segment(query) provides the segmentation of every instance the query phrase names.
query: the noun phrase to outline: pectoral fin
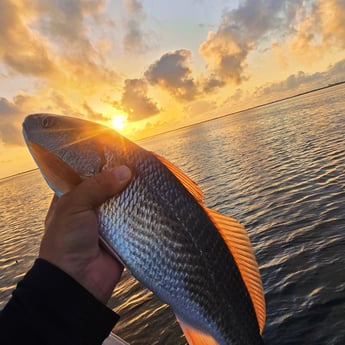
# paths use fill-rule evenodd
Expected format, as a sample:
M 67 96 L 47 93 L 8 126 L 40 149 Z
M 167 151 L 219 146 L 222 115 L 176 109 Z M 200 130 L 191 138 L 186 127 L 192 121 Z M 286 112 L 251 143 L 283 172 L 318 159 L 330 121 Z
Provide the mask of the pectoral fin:
M 216 341 L 213 336 L 210 335 L 199 331 L 193 328 L 182 321 L 177 317 L 177 321 L 178 321 L 187 341 L 189 345 L 219 345 L 219 342 Z
M 57 194 L 61 195 L 67 192 L 80 183 L 81 179 L 79 175 L 67 164 L 61 159 L 53 153 L 35 142 L 29 141 L 28 146 L 35 160 L 47 182 L 51 187 Z
M 245 229 L 238 221 L 233 218 L 225 216 L 215 211 L 206 208 L 206 211 L 218 230 L 233 256 L 249 294 L 253 304 L 261 335 L 265 324 L 266 312 L 264 295 L 260 273 L 248 235 Z

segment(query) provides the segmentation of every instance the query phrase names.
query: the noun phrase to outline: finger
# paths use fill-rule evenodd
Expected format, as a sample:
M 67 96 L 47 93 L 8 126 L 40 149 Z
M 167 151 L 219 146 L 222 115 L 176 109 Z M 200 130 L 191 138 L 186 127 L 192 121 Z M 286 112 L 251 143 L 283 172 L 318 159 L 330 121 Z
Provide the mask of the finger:
M 130 169 L 126 166 L 120 166 L 110 170 L 106 170 L 87 179 L 73 189 L 69 194 L 69 200 L 76 208 L 81 210 L 97 208 L 108 199 L 121 192 L 129 182 L 132 176 Z
M 59 198 L 55 193 L 51 201 L 51 202 L 48 212 L 48 213 L 52 210 L 54 209 L 55 205 L 59 199 Z
M 48 210 L 45 221 L 45 223 L 46 225 L 48 221 L 49 223 L 49 219 L 53 216 L 56 204 L 59 199 L 59 198 L 55 193 L 51 201 L 51 203 Z

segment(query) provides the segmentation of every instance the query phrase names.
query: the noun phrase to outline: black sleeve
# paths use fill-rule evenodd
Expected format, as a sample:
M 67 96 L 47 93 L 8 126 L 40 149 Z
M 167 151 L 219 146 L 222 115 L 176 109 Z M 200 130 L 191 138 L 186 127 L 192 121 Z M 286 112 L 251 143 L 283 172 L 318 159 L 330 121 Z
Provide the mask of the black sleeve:
M 0 345 L 15 345 L 19 344 L 32 345 L 93 345 L 102 344 L 119 318 L 115 313 L 100 302 L 70 276 L 45 260 L 37 259 L 31 269 L 15 289 L 9 302 L 0 313 Z

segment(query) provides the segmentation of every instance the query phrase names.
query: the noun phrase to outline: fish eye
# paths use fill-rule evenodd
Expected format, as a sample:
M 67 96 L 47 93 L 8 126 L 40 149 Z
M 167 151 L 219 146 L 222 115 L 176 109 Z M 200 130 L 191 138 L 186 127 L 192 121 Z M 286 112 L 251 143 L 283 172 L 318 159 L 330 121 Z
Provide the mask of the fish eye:
M 53 117 L 43 117 L 41 121 L 42 127 L 45 128 L 49 128 L 53 126 L 55 122 Z

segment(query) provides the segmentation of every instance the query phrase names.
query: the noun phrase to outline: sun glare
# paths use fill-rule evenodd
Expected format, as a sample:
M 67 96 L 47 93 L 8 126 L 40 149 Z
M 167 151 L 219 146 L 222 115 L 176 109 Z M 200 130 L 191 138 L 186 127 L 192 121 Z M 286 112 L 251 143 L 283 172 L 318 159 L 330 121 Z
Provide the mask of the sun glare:
M 126 116 L 122 115 L 114 115 L 111 121 L 112 127 L 115 129 L 120 130 L 124 129 L 126 122 Z

